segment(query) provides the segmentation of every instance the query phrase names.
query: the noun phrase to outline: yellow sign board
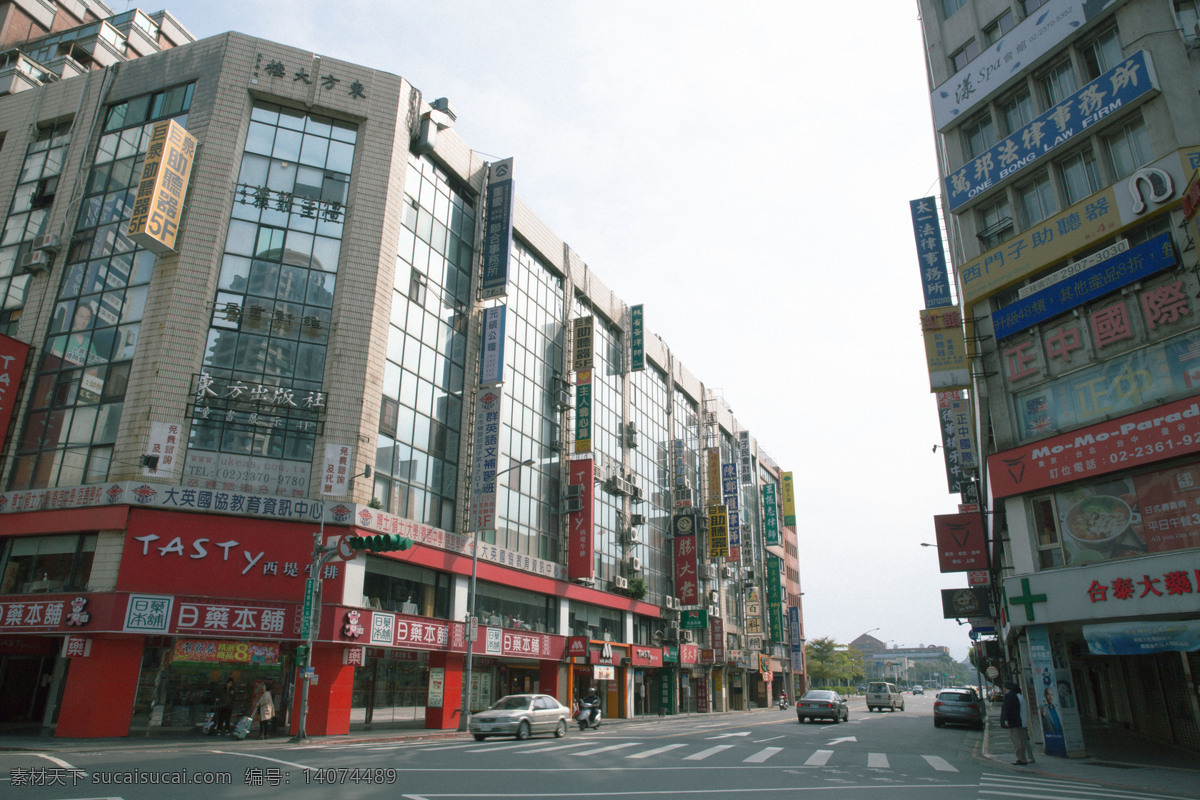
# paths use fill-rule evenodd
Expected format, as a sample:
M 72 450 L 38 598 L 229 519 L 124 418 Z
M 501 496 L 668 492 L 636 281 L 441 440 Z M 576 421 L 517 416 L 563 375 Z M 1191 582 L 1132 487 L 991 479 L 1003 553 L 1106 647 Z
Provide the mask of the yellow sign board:
M 793 473 L 784 471 L 781 475 L 782 502 L 784 519 L 784 525 L 787 527 L 796 527 L 796 512 Z
M 970 387 L 970 372 L 960 311 L 955 305 L 920 310 L 921 326 L 925 341 L 927 361 L 930 378 L 931 391 L 942 391 Z
M 174 120 L 165 120 L 154 126 L 135 200 L 129 226 L 129 235 L 138 244 L 160 255 L 174 252 L 184 202 L 196 149 L 196 139 Z
M 725 505 L 713 505 L 708 507 L 709 529 L 709 558 L 721 558 L 728 557 L 729 553 L 728 520 L 728 512 Z

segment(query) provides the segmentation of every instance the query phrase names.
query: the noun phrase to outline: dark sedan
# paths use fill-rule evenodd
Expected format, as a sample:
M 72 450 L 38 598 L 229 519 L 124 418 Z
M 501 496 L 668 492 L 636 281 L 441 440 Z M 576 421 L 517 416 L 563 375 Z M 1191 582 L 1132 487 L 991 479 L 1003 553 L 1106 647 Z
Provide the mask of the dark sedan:
M 934 727 L 941 727 L 946 724 L 960 724 L 982 729 L 984 725 L 984 712 L 982 704 L 975 691 L 966 689 L 947 689 L 939 692 L 934 703 L 933 716 Z
M 811 690 L 803 695 L 796 704 L 796 711 L 799 723 L 804 723 L 809 719 L 828 719 L 835 723 L 848 719 L 848 707 L 846 701 L 837 692 L 826 690 Z

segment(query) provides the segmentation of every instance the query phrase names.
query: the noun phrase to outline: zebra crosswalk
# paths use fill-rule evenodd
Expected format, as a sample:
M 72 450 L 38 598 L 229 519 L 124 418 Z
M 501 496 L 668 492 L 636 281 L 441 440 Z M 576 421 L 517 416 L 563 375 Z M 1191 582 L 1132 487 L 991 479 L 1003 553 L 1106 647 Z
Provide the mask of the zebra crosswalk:
M 1154 794 L 1144 790 L 1124 790 L 1112 786 L 1043 777 L 997 773 L 984 773 L 981 777 L 978 797 L 982 800 L 998 797 L 1032 800 L 1043 800 L 1050 798 L 1070 797 L 1074 800 L 1086 800 L 1090 798 L 1103 798 L 1107 800 L 1150 800 L 1175 798 L 1175 795 Z

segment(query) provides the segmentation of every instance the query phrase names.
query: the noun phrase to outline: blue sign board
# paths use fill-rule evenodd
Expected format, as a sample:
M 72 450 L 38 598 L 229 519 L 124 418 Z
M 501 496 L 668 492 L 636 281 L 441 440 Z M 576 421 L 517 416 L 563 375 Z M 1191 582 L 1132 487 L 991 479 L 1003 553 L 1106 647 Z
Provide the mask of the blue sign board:
M 1085 303 L 1174 265 L 1176 258 L 1169 234 L 1164 233 L 1086 270 L 1004 307 L 991 314 L 996 339 L 1002 339 L 1026 329 L 1038 323 L 1057 316 Z
M 1083 626 L 1082 632 L 1090 653 L 1102 655 L 1143 655 L 1164 652 L 1194 652 L 1200 649 L 1200 621 L 1176 620 L 1172 621 L 1148 621 L 1108 623 Z
M 1112 70 L 1107 72 L 999 143 L 975 158 L 945 179 L 948 210 L 953 211 L 976 196 L 1031 165 L 1041 157 L 1087 131 L 1094 125 L 1131 103 L 1157 89 L 1156 78 L 1151 61 L 1145 51 L 1138 51 Z
M 503 381 L 506 306 L 500 305 L 485 309 L 483 314 L 482 337 L 479 380 L 479 385 L 492 385 Z
M 483 298 L 506 294 L 512 238 L 513 211 L 515 195 L 512 173 L 513 162 L 510 157 L 492 165 L 487 191 L 485 211 L 486 233 L 484 241 L 482 291 Z
M 919 260 L 919 264 L 926 309 L 952 305 L 945 253 L 940 222 L 934 196 L 910 201 L 910 208 Z

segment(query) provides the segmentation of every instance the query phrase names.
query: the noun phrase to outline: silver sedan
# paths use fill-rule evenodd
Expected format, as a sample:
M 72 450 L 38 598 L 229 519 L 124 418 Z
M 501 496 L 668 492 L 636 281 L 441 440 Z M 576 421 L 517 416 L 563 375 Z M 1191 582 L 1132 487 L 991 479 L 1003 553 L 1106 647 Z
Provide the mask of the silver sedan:
M 482 741 L 489 736 L 499 735 L 503 736 L 510 735 L 520 740 L 528 739 L 533 733 L 552 733 L 557 738 L 565 735 L 567 722 L 571 716 L 571 710 L 549 695 L 539 694 L 506 695 L 488 709 L 470 717 L 468 728 L 476 740 Z
M 830 719 L 835 724 L 844 720 L 848 721 L 848 706 L 845 700 L 836 692 L 827 690 L 810 690 L 803 695 L 796 704 L 796 711 L 799 723 L 803 723 L 810 719 Z

